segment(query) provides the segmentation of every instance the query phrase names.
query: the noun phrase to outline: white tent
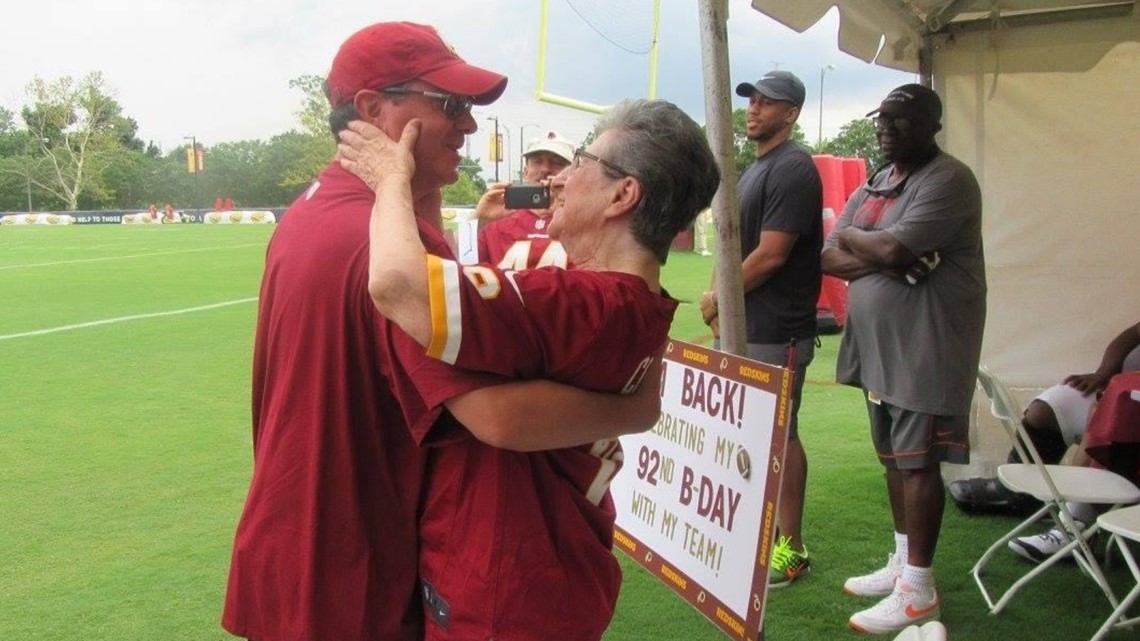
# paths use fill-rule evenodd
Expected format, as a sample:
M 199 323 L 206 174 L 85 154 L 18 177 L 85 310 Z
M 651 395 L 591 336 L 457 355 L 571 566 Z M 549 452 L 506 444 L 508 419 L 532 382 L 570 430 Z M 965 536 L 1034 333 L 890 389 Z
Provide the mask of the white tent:
M 838 40 L 841 50 L 868 62 L 921 73 L 941 95 L 946 106 L 941 146 L 973 168 L 982 186 L 989 295 L 983 361 L 1018 390 L 1023 402 L 1034 390 L 1056 382 L 1061 375 L 1094 369 L 1107 342 L 1122 329 L 1140 320 L 1140 21 L 1135 2 L 1051 0 L 752 0 L 753 8 L 800 32 L 810 27 L 835 5 L 840 13 Z

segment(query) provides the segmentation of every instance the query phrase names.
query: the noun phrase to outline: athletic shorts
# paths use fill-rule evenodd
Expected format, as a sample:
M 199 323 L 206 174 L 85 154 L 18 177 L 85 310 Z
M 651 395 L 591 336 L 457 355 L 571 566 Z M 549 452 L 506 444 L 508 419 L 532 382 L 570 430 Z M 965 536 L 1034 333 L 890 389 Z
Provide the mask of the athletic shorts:
M 1085 432 L 1089 417 L 1097 399 L 1097 394 L 1090 394 L 1086 396 L 1076 389 L 1065 384 L 1058 384 L 1047 389 L 1034 399 L 1045 403 L 1051 407 L 1056 417 L 1058 425 L 1066 444 L 1079 443 Z
M 969 415 L 933 415 L 906 410 L 883 401 L 874 394 L 866 393 L 872 440 L 881 463 L 888 469 L 922 469 L 942 462 L 965 464 L 969 462 Z
M 815 338 L 797 340 L 795 349 L 794 380 L 791 398 L 791 409 L 789 431 L 789 439 L 798 439 L 798 416 L 807 369 L 814 357 Z M 787 363 L 787 344 L 760 344 L 748 343 L 747 348 L 747 355 L 750 359 L 771 365 L 785 367 Z

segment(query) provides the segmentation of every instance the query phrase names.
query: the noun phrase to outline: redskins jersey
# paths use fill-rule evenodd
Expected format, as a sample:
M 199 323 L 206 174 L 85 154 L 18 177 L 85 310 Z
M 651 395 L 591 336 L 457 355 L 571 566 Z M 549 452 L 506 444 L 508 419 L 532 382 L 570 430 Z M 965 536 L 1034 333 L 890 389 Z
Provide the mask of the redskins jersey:
M 560 242 L 549 238 L 547 228 L 552 218 L 539 216 L 530 210 L 519 210 L 486 226 L 479 232 L 479 261 L 496 266 L 504 270 L 519 270 L 551 266 L 566 269 L 568 256 Z
M 611 551 L 615 509 L 607 486 L 622 464 L 622 454 L 617 440 L 552 451 L 522 453 L 492 448 L 472 438 L 432 450 L 421 527 L 421 572 L 429 640 L 494 639 L 498 641 L 545 639 L 597 641 L 611 620 L 622 574 Z M 513 272 L 482 265 L 467 266 L 428 256 L 434 330 L 428 354 L 459 366 L 519 378 L 547 378 L 593 390 L 630 393 L 638 388 L 646 370 L 663 346 L 677 302 L 650 291 L 643 280 L 628 274 L 547 268 Z
M 442 400 L 501 380 L 462 371 L 425 356 L 422 347 L 378 313 L 368 294 L 368 227 L 375 194 L 364 183 L 333 162 L 287 212 L 269 242 L 259 300 L 253 363 L 253 476 L 235 537 L 221 625 L 236 636 L 264 641 L 412 641 L 422 640 L 423 612 L 419 594 L 416 526 L 429 450 L 418 445 L 444 430 L 449 414 L 440 412 Z M 419 221 L 421 237 L 431 251 L 449 252 L 439 231 Z M 466 433 L 451 419 L 453 435 Z

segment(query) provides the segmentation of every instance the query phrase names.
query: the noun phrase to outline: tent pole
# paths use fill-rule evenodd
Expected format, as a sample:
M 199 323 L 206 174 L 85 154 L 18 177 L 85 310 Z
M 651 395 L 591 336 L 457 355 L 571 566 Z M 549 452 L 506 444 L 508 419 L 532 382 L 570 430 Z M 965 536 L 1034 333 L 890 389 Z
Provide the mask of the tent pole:
M 706 112 L 706 129 L 711 147 L 721 172 L 721 184 L 711 204 L 717 230 L 716 265 L 725 267 L 716 269 L 716 288 L 719 304 L 720 350 L 742 356 L 746 354 L 746 346 L 741 264 L 740 223 L 738 212 L 737 179 L 732 142 L 732 120 L 727 43 L 727 0 L 701 0 L 699 7 L 703 74 Z

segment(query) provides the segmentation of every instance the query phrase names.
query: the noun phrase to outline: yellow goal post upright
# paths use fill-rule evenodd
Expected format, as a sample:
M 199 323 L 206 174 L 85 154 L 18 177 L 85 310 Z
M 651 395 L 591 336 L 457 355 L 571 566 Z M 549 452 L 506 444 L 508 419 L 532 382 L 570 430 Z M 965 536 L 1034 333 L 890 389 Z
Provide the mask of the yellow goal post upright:
M 549 0 L 541 0 L 538 51 L 538 65 L 536 85 L 536 98 L 541 101 L 582 111 L 600 114 L 610 107 L 554 94 L 545 91 L 546 57 L 548 36 Z M 649 83 L 647 97 L 653 100 L 656 96 L 660 10 L 660 0 L 653 0 L 652 39 L 649 51 Z

